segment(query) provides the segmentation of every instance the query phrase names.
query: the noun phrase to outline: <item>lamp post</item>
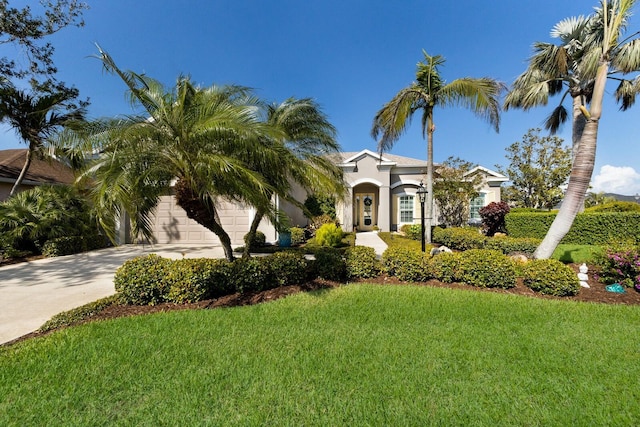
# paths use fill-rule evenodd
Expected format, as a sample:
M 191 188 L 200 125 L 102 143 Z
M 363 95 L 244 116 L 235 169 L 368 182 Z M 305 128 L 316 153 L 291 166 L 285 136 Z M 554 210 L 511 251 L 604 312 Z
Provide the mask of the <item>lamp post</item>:
M 417 194 L 420 202 L 421 208 L 421 246 L 422 252 L 425 252 L 425 228 L 424 207 L 427 193 L 427 189 L 426 189 L 421 181 L 417 190 Z

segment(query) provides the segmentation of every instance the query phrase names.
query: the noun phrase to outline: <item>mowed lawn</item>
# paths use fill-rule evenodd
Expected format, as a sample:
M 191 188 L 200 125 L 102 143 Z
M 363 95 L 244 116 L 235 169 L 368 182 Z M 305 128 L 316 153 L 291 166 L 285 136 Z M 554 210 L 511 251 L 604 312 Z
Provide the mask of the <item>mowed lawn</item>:
M 547 426 L 640 425 L 640 307 L 588 304 L 491 293 L 412 286 L 350 285 L 335 289 L 294 296 L 255 306 L 224 309 L 172 312 L 92 323 L 0 349 L 0 426 L 55 425 L 76 426 L 119 425 L 286 425 L 343 426 L 508 425 Z

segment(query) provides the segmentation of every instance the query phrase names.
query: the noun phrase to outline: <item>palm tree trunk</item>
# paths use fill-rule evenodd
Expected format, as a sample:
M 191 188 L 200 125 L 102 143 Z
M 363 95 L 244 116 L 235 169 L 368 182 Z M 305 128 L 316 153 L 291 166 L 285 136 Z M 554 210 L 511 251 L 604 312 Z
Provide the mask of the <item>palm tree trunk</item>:
M 586 119 L 580 108 L 583 104 L 582 100 L 582 96 L 580 94 L 572 95 L 572 158 L 575 159 L 576 154 L 578 151 L 581 138 L 585 127 Z
M 213 201 L 209 199 L 204 200 L 195 192 L 190 187 L 184 180 L 178 180 L 175 186 L 176 202 L 187 213 L 187 217 L 208 229 L 218 236 L 223 247 L 225 258 L 229 261 L 233 261 L 234 257 L 231 245 L 231 240 L 228 234 L 219 223 L 215 207 Z
M 249 231 L 248 231 L 243 252 L 243 258 L 247 258 L 250 257 L 250 242 L 252 242 L 257 231 L 259 225 L 261 221 L 264 216 L 264 212 L 262 210 L 258 209 L 252 221 Z
M 18 188 L 23 181 L 30 166 L 32 159 L 32 149 L 30 146 L 28 150 L 27 150 L 25 162 L 23 167 L 10 192 L 8 197 L 12 197 L 16 193 Z
M 430 115 L 427 121 L 427 188 L 427 223 L 425 233 L 425 240 L 428 244 L 432 242 L 432 237 L 431 232 L 433 221 L 433 143 L 433 134 L 435 129 L 432 116 Z

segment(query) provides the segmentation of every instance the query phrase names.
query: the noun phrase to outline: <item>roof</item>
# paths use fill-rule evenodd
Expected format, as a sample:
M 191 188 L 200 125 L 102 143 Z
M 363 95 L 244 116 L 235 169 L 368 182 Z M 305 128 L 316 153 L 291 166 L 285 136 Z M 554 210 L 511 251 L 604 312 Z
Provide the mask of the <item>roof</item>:
M 342 152 L 335 154 L 338 156 L 337 163 L 346 164 L 356 161 L 360 158 L 368 155 L 383 163 L 392 163 L 396 166 L 401 167 L 426 167 L 427 163 L 426 160 L 422 160 L 398 155 L 387 153 L 377 153 L 366 149 L 358 152 Z
M 34 155 L 29 169 L 24 179 L 25 183 L 48 183 L 55 184 L 59 183 L 70 184 L 74 182 L 75 178 L 73 172 L 70 168 L 59 161 L 54 159 L 51 160 L 41 159 Z M 23 167 L 28 149 L 10 149 L 8 150 L 0 150 L 0 181 L 9 182 L 15 182 Z

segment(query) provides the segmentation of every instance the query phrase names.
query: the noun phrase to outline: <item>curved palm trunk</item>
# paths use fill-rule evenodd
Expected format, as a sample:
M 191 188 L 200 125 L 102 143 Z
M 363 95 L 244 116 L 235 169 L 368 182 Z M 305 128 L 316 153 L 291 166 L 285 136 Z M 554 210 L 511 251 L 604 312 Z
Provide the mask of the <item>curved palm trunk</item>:
M 599 67 L 596 77 L 592 99 L 590 116 L 586 121 L 578 145 L 577 151 L 574 155 L 574 160 L 567 190 L 560 209 L 545 237 L 534 253 L 534 257 L 538 259 L 546 259 L 550 257 L 562 239 L 569 231 L 576 216 L 582 209 L 594 168 L 599 121 L 602 111 L 602 104 L 609 64 L 605 61 Z
M 176 197 L 177 204 L 187 213 L 187 217 L 208 229 L 218 236 L 224 249 L 225 258 L 229 261 L 233 261 L 234 257 L 230 237 L 220 224 L 217 215 L 213 201 L 209 199 L 205 201 L 198 196 L 189 186 L 184 180 L 178 180 L 175 187 Z
M 28 150 L 27 150 L 25 162 L 23 167 L 10 192 L 8 197 L 12 197 L 17 191 L 17 190 L 23 181 L 29 168 L 32 161 L 32 157 L 33 151 L 30 146 Z
M 572 94 L 572 156 L 574 160 L 578 151 L 583 132 L 586 124 L 586 120 L 580 108 L 583 104 L 581 95 L 578 94 L 574 96 Z
M 243 258 L 247 258 L 250 257 L 250 246 L 248 242 L 252 242 L 256 233 L 259 225 L 261 221 L 264 216 L 264 211 L 259 209 L 258 209 L 253 219 L 248 232 L 243 252 Z
M 427 201 L 427 217 L 425 235 L 425 240 L 428 244 L 432 242 L 432 237 L 431 233 L 433 222 L 433 144 L 433 137 L 434 129 L 433 120 L 431 116 L 428 117 L 427 140 Z

